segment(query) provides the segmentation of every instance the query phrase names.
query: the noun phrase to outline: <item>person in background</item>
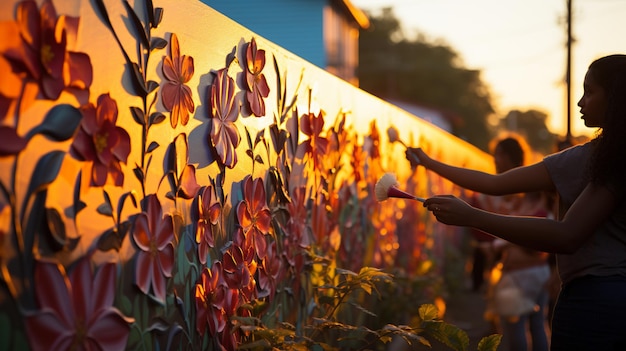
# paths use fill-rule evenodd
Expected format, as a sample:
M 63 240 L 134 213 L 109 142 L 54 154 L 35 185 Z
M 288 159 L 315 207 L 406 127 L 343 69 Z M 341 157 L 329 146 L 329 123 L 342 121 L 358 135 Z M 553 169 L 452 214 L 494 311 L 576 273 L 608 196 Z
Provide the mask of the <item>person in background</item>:
M 546 157 L 542 161 L 495 175 L 445 164 L 432 159 L 422 150 L 413 148 L 406 150 L 418 157 L 420 164 L 463 187 L 476 191 L 498 195 L 510 193 L 541 191 L 557 191 L 559 207 L 558 219 L 502 215 L 478 209 L 451 195 L 434 196 L 425 201 L 424 205 L 441 223 L 476 228 L 516 244 L 535 250 L 555 253 L 562 285 L 552 318 L 551 350 L 626 350 L 626 235 L 626 132 L 626 55 L 611 55 L 597 59 L 590 64 L 584 80 L 584 93 L 578 103 L 585 126 L 599 129 L 596 137 L 587 143 L 571 147 Z
M 551 276 L 547 253 L 530 249 L 514 244 L 502 239 L 498 238 L 493 241 L 495 252 L 501 257 L 496 267 L 500 273 L 500 280 L 490 288 L 488 296 L 490 308 L 497 317 L 497 324 L 503 336 L 502 343 L 507 346 L 507 351 L 527 351 L 530 344 L 532 351 L 548 351 L 548 339 L 546 331 L 547 309 L 549 299 L 548 282 Z M 535 192 L 524 194 L 522 205 L 508 214 L 513 215 L 544 217 L 548 216 L 545 199 L 542 193 Z M 508 288 L 514 287 L 518 294 L 506 295 L 504 301 L 500 300 L 498 293 L 501 289 L 501 284 Z M 505 282 L 510 283 L 507 287 Z
M 519 246 L 501 239 L 489 240 L 491 256 L 498 258 L 491 274 L 493 280 L 487 290 L 487 308 L 485 316 L 503 336 L 502 343 L 507 346 L 508 351 L 526 351 L 529 343 L 534 351 L 548 351 L 548 341 L 545 328 L 546 324 L 546 308 L 548 301 L 548 292 L 546 284 L 550 276 L 550 270 L 547 260 L 548 254 Z M 534 192 L 525 194 L 510 194 L 502 196 L 492 196 L 477 194 L 475 202 L 481 209 L 505 215 L 525 215 L 543 217 L 548 216 L 547 204 L 542 192 Z M 514 135 L 499 138 L 492 141 L 495 168 L 497 175 L 524 165 L 526 156 L 530 150 L 522 138 Z M 518 294 L 507 294 L 506 288 L 514 288 Z M 502 301 L 498 299 L 502 294 L 506 298 Z M 478 231 L 484 235 L 488 234 Z

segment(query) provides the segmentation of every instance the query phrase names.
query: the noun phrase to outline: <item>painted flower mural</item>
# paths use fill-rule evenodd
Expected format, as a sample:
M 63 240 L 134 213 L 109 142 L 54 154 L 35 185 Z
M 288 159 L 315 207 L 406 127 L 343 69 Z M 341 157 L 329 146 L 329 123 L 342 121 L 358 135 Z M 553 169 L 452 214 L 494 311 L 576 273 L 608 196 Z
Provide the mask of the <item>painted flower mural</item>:
M 320 170 L 323 164 L 323 159 L 328 149 L 329 144 L 329 140 L 321 135 L 324 125 L 324 114 L 322 110 L 316 115 L 313 113 L 307 113 L 301 116 L 300 121 L 300 129 L 302 133 L 309 137 L 308 139 L 303 142 L 303 145 L 305 152 L 313 163 L 313 167 L 315 171 Z
M 210 135 L 210 141 L 215 148 L 221 162 L 225 166 L 233 169 L 237 162 L 237 154 L 235 150 L 239 144 L 241 139 L 239 132 L 235 124 L 239 115 L 239 103 L 235 98 L 234 91 L 235 85 L 234 81 L 228 74 L 227 69 L 222 69 L 216 72 L 215 78 L 210 90 L 209 99 L 211 108 L 210 113 L 212 124 Z
M 222 212 L 221 205 L 215 196 L 214 189 L 211 185 L 207 185 L 204 189 L 198 199 L 198 217 L 196 231 L 196 242 L 198 245 L 198 256 L 201 263 L 206 265 L 209 249 L 215 247 L 215 236 L 216 226 L 218 226 L 220 217 Z
M 172 32 L 170 39 L 170 51 L 169 55 L 163 58 L 162 71 L 166 79 L 162 86 L 161 93 L 163 104 L 167 111 L 171 112 L 170 121 L 173 128 L 177 126 L 179 121 L 184 127 L 188 123 L 190 113 L 194 112 L 195 107 L 193 102 L 191 89 L 186 85 L 192 77 L 194 73 L 194 64 L 193 57 L 185 55 L 180 56 L 180 51 L 178 37 Z
M 277 246 L 275 241 L 269 247 L 268 245 L 267 254 L 260 264 L 258 272 L 259 272 L 258 279 L 259 297 L 269 296 L 269 300 L 272 301 L 277 291 L 277 288 L 283 271 L 281 257 L 277 252 Z
M 195 288 L 195 301 L 197 314 L 196 317 L 196 327 L 198 332 L 203 336 L 208 329 L 209 333 L 214 336 L 219 332 L 223 331 L 226 324 L 226 314 L 224 308 L 226 301 L 226 295 L 228 288 L 224 280 L 221 262 L 218 261 L 213 263 L 212 267 L 203 269 L 200 279 Z
M 36 1 L 31 0 L 21 1 L 17 6 L 16 16 L 22 41 L 20 46 L 8 51 L 4 54 L 14 65 L 16 70 L 26 73 L 29 79 L 36 81 L 39 85 L 43 96 L 48 99 L 57 99 L 63 90 L 69 87 L 81 89 L 87 89 L 92 84 L 92 70 L 90 58 L 84 53 L 70 51 L 68 40 L 75 37 L 78 25 L 78 18 L 67 16 L 58 16 L 55 8 L 51 0 L 44 0 L 38 9 Z
M 26 315 L 26 325 L 32 349 L 37 350 L 97 350 L 125 350 L 132 319 L 125 317 L 113 304 L 115 295 L 116 267 L 115 263 L 104 263 L 95 272 L 90 259 L 91 255 L 85 255 L 76 265 L 68 276 L 60 264 L 47 260 L 37 260 L 35 268 L 35 281 L 39 284 L 35 292 L 40 309 Z
M 173 225 L 173 221 L 170 215 L 163 215 L 161 204 L 155 195 L 150 195 L 145 198 L 146 210 L 137 216 L 132 234 L 134 241 L 139 249 L 136 255 L 136 260 L 135 277 L 137 285 L 143 293 L 148 294 L 152 291 L 157 301 L 165 302 L 167 279 L 171 277 L 174 260 L 174 247 L 172 242 L 174 238 Z
M 246 67 L 245 74 L 247 91 L 246 92 L 246 99 L 253 114 L 258 117 L 265 116 L 266 107 L 265 106 L 264 98 L 268 97 L 270 91 L 265 77 L 262 71 L 265 65 L 265 50 L 257 49 L 256 41 L 253 37 L 251 41 L 247 46 L 245 59 Z
M 266 254 L 267 242 L 265 236 L 269 234 L 270 229 L 271 215 L 270 211 L 267 205 L 266 194 L 263 180 L 259 178 L 253 180 L 251 176 L 246 176 L 243 181 L 243 191 L 244 199 L 236 205 L 236 211 L 238 222 L 247 241 L 251 242 L 259 258 L 264 258 Z
M 258 347 L 278 349 L 346 349 L 319 341 L 329 334 L 315 329 L 352 328 L 336 318 L 344 313 L 336 301 L 359 309 L 359 301 L 332 296 L 344 276 L 356 282 L 363 277 L 353 274 L 377 252 L 387 264 L 400 251 L 385 249 L 396 244 L 371 232 L 397 230 L 394 226 L 371 225 L 370 215 L 376 205 L 368 186 L 381 170 L 371 163 L 383 163 L 377 132 L 366 133 L 363 149 L 355 145 L 361 136 L 345 132 L 349 112 L 326 120 L 332 127 L 325 130 L 326 109 L 338 107 L 335 101 L 326 107 L 326 95 L 313 96 L 311 86 L 328 82 L 322 73 L 309 80 L 309 70 L 297 69 L 299 76 L 286 74 L 301 63 L 296 59 L 283 66 L 280 50 L 272 46 L 272 52 L 259 49 L 254 38 L 248 43 L 225 29 L 223 41 L 234 50 L 225 53 L 226 63 L 214 58 L 216 44 L 211 35 L 200 41 L 181 29 L 180 15 L 180 11 L 165 12 L 152 0 L 123 1 L 115 6 L 104 0 L 57 1 L 57 10 L 51 0 L 10 0 L 0 5 L 16 15 L 14 20 L 0 22 L 0 32 L 12 38 L 0 44 L 0 112 L 0 156 L 9 167 L 0 168 L 2 183 L 0 196 L 0 295 L 14 298 L 0 307 L 0 349 L 94 349 L 236 350 Z M 198 108 L 207 111 L 208 121 L 189 121 Z M 302 91 L 309 88 L 309 112 L 302 114 Z M 201 107 L 194 103 L 193 92 L 204 94 Z M 353 289 L 368 289 L 370 276 L 362 284 L 353 284 Z M 74 42 L 93 56 L 74 52 Z M 276 100 L 268 99 L 270 83 L 276 90 Z M 194 56 L 181 54 L 181 42 L 186 47 Z M 65 162 L 68 154 L 84 163 Z M 68 17 L 63 11 L 87 18 Z M 117 44 L 120 52 L 108 52 Z M 266 57 L 274 63 L 266 68 Z M 240 147 L 242 135 L 248 143 Z
M 103 186 L 106 182 L 109 176 L 116 186 L 122 186 L 124 179 L 124 173 L 120 163 L 126 163 L 130 150 L 130 136 L 123 128 L 116 126 L 118 110 L 116 101 L 111 98 L 109 94 L 103 94 L 98 97 L 96 106 L 89 104 L 81 108 L 83 118 L 79 129 L 71 146 L 71 152 L 78 159 L 82 161 L 91 161 L 91 186 Z
M 256 283 L 254 276 L 257 270 L 257 263 L 254 257 L 254 248 L 250 247 L 246 249 L 233 245 L 225 252 L 222 260 L 223 264 L 224 278 L 229 288 L 234 289 L 240 289 L 247 298 L 251 298 L 255 292 Z

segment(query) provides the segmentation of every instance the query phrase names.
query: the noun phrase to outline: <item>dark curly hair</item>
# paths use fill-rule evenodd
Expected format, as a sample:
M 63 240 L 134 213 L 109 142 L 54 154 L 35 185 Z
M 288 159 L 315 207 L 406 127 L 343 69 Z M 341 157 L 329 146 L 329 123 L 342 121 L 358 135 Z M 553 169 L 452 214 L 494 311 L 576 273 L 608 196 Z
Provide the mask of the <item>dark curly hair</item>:
M 626 55 L 617 54 L 600 58 L 591 63 L 588 69 L 594 80 L 606 92 L 607 106 L 605 119 L 600 131 L 594 141 L 595 145 L 590 164 L 589 173 L 590 181 L 596 184 L 603 185 L 623 195 L 626 188 L 626 158 L 624 154 L 626 150 Z

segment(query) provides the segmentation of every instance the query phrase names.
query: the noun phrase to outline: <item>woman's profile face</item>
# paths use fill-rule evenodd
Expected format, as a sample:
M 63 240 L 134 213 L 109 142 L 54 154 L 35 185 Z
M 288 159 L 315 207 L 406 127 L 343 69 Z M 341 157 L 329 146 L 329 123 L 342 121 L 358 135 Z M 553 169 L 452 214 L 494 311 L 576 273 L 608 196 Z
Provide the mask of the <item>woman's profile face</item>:
M 591 70 L 587 72 L 584 81 L 584 91 L 583 95 L 577 104 L 580 108 L 581 118 L 587 127 L 602 127 L 605 119 L 607 104 L 606 95 L 604 89 L 594 81 L 592 72 Z

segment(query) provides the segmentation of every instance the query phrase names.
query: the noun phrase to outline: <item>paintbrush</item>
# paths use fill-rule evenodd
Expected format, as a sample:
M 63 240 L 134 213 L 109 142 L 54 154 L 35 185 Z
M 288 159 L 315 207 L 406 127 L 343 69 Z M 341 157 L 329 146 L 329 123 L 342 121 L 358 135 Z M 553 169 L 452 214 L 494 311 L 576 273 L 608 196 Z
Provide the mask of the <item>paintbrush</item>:
M 386 173 L 379 179 L 375 185 L 375 193 L 377 201 L 381 202 L 391 197 L 396 198 L 402 198 L 416 200 L 422 202 L 426 199 L 419 197 L 415 196 L 399 189 L 397 181 L 395 175 L 392 173 Z

